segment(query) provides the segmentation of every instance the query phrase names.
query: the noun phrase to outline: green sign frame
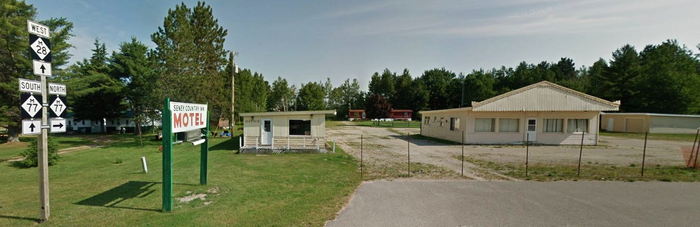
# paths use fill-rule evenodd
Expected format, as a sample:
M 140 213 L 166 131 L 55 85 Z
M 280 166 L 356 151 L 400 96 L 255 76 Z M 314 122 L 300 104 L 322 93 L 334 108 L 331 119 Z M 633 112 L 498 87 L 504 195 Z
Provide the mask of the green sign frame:
M 170 110 L 170 99 L 166 97 L 164 100 L 164 104 L 162 114 L 162 126 L 163 130 L 162 135 L 163 136 L 162 143 L 162 211 L 167 212 L 172 211 L 173 205 L 173 156 L 172 152 L 174 135 L 172 132 L 172 110 Z M 206 185 L 208 178 L 208 170 L 209 134 L 210 130 L 209 113 L 207 109 L 207 113 L 206 127 L 201 129 L 202 131 L 204 142 L 200 146 L 200 185 Z

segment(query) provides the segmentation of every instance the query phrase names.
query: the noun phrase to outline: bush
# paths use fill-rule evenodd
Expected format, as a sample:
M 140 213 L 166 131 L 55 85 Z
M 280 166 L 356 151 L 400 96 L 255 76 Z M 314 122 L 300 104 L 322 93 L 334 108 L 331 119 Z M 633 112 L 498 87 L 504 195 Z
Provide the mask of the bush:
M 30 146 L 24 151 L 20 155 L 24 157 L 24 160 L 20 161 L 21 162 L 17 163 L 26 168 L 33 167 L 38 167 L 38 155 L 37 157 L 38 146 L 37 142 L 30 142 Z M 56 142 L 49 138 L 48 149 L 48 163 L 50 166 L 56 164 L 59 158 L 57 150 L 57 146 Z

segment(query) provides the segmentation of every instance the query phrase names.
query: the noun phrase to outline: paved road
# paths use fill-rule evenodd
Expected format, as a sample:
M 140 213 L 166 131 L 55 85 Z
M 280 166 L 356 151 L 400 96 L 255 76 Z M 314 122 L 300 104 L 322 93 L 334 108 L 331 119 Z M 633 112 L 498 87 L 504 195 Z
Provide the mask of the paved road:
M 700 226 L 700 183 L 632 182 L 510 182 L 464 181 L 378 181 L 362 183 L 348 205 L 339 215 L 336 220 L 329 222 L 327 226 L 568 226 Z

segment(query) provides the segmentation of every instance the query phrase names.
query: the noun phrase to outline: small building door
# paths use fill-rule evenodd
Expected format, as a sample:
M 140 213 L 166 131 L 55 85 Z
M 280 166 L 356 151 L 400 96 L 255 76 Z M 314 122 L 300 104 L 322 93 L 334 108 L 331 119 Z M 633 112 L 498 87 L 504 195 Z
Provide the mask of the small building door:
M 263 119 L 261 122 L 261 136 L 260 140 L 261 145 L 271 145 L 273 137 L 272 130 L 271 120 L 269 119 Z
M 528 140 L 528 141 L 532 142 L 536 141 L 536 129 L 537 121 L 535 118 L 531 118 L 527 120 L 527 132 L 526 137 Z

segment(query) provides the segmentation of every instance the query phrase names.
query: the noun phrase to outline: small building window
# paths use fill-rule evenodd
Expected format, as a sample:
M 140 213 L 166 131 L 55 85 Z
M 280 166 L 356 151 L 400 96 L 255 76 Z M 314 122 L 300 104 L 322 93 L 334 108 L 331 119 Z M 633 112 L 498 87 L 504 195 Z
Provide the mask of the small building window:
M 443 127 L 445 122 L 444 117 L 441 117 L 440 120 L 440 127 Z
M 429 117 L 425 117 L 424 120 L 424 125 L 429 125 L 430 119 Z
M 588 119 L 568 119 L 567 126 L 567 132 L 571 133 L 576 132 L 588 132 Z
M 451 131 L 455 131 L 459 129 L 460 119 L 458 118 L 450 118 L 450 129 Z
M 495 119 L 493 118 L 476 118 L 475 123 L 475 131 L 478 132 L 494 132 L 495 124 Z
M 545 132 L 563 132 L 563 119 L 544 119 L 545 126 L 544 131 Z
M 499 132 L 518 132 L 519 130 L 519 119 L 504 118 L 500 118 L 502 119 L 499 119 Z
M 311 121 L 309 120 L 289 120 L 289 135 L 311 135 Z

